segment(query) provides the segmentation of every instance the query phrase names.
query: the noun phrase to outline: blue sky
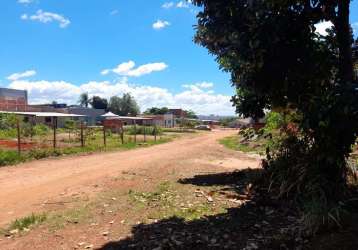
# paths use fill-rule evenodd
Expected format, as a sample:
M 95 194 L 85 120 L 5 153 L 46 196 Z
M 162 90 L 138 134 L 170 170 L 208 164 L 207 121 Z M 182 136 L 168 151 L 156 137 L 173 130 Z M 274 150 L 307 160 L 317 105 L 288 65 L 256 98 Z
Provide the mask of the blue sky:
M 2 11 L 0 26 L 1 38 L 0 62 L 0 85 L 6 87 L 25 88 L 29 90 L 30 103 L 38 103 L 56 100 L 60 102 L 75 103 L 80 93 L 84 91 L 105 97 L 130 92 L 135 96 L 143 110 L 151 106 L 163 106 L 190 108 L 201 114 L 233 114 L 234 110 L 229 101 L 234 91 L 230 84 L 229 75 L 220 71 L 213 57 L 207 54 L 207 50 L 194 44 L 192 40 L 195 32 L 193 26 L 196 22 L 195 14 L 197 10 L 192 6 L 181 1 L 141 0 L 63 0 L 59 1 L 41 0 L 2 0 L 0 4 Z M 355 27 L 358 29 L 358 0 L 352 2 L 352 23 L 357 23 Z

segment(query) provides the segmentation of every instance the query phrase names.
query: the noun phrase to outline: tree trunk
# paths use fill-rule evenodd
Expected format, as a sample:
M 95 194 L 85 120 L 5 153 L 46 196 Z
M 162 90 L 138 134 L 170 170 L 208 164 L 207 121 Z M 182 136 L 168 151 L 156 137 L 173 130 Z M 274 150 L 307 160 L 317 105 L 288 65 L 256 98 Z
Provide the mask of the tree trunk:
M 339 50 L 339 67 L 341 79 L 343 84 L 353 81 L 353 70 L 352 47 L 352 37 L 350 24 L 349 20 L 350 6 L 350 0 L 340 0 L 338 4 L 338 14 L 337 21 L 335 24 L 337 31 L 337 35 Z

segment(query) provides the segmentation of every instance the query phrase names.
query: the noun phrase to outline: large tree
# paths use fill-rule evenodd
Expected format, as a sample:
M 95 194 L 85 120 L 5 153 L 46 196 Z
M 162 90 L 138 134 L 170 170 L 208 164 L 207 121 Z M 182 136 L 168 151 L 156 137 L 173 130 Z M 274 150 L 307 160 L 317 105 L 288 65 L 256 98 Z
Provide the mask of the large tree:
M 79 101 L 78 102 L 80 106 L 88 108 L 87 107 L 89 106 L 90 100 L 88 93 L 82 93 L 79 98 Z
M 114 96 L 110 98 L 109 106 L 109 110 L 117 115 L 126 116 L 130 115 L 135 116 L 140 113 L 140 110 L 138 105 L 136 101 L 129 93 L 125 93 L 122 97 Z
M 91 106 L 95 109 L 105 109 L 105 111 L 108 107 L 108 103 L 107 99 L 99 97 L 100 96 L 93 96 L 90 100 L 90 102 Z
M 298 133 L 288 133 L 279 150 L 273 154 L 269 154 L 269 167 L 272 187 L 277 186 L 278 197 L 293 197 L 297 200 L 304 200 L 319 204 L 320 208 L 328 210 L 338 204 L 347 189 L 347 161 L 358 132 L 358 123 L 357 92 L 353 80 L 352 47 L 352 36 L 349 21 L 350 0 L 197 0 L 193 3 L 203 8 L 199 15 L 195 41 L 208 49 L 216 58 L 222 69 L 231 73 L 233 85 L 238 89 L 233 99 L 239 114 L 244 116 L 261 117 L 265 110 L 273 109 L 280 111 L 284 114 L 295 112 Z M 314 25 L 327 21 L 332 23 L 333 27 L 326 37 L 317 33 Z
M 148 109 L 143 113 L 150 115 L 163 115 L 168 113 L 169 111 L 170 110 L 166 107 L 159 108 L 155 107 L 153 107 Z

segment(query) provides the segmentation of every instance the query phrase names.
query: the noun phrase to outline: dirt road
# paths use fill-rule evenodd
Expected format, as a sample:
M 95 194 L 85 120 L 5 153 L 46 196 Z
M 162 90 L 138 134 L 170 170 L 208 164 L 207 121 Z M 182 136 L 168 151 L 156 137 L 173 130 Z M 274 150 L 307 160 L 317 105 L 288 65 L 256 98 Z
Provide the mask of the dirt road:
M 121 172 L 136 169 L 163 167 L 169 164 L 176 164 L 182 161 L 190 159 L 193 162 L 216 161 L 224 167 L 254 167 L 258 165 L 257 159 L 248 157 L 243 154 L 231 152 L 218 144 L 217 140 L 226 136 L 232 135 L 236 131 L 228 130 L 222 130 L 195 136 L 185 137 L 169 143 L 156 146 L 129 151 L 97 154 L 82 156 L 76 156 L 57 159 L 50 159 L 26 163 L 17 166 L 1 168 L 0 171 L 0 226 L 4 226 L 12 220 L 29 214 L 33 212 L 37 212 L 49 209 L 46 207 L 47 201 L 57 200 L 59 197 L 70 196 L 76 193 L 89 194 L 97 192 L 100 185 L 106 179 L 120 174 Z

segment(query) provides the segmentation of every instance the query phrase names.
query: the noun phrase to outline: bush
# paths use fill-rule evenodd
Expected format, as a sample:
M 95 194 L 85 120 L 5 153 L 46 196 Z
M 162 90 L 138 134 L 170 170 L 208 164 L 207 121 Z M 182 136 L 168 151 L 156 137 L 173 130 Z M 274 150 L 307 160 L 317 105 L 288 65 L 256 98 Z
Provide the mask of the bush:
M 6 151 L 0 150 L 0 166 L 12 165 L 20 162 L 23 161 L 23 157 L 19 155 L 16 151 Z
M 146 135 L 161 135 L 163 132 L 161 128 L 160 127 L 144 126 L 136 126 L 136 129 L 134 126 L 130 126 L 130 127 L 125 128 L 125 132 L 129 134 L 129 135 L 133 135 L 135 134 L 139 135 L 143 135 L 145 130 Z
M 43 124 L 38 124 L 33 127 L 33 134 L 39 136 L 44 136 L 49 134 L 50 132 L 50 128 L 47 126 Z

